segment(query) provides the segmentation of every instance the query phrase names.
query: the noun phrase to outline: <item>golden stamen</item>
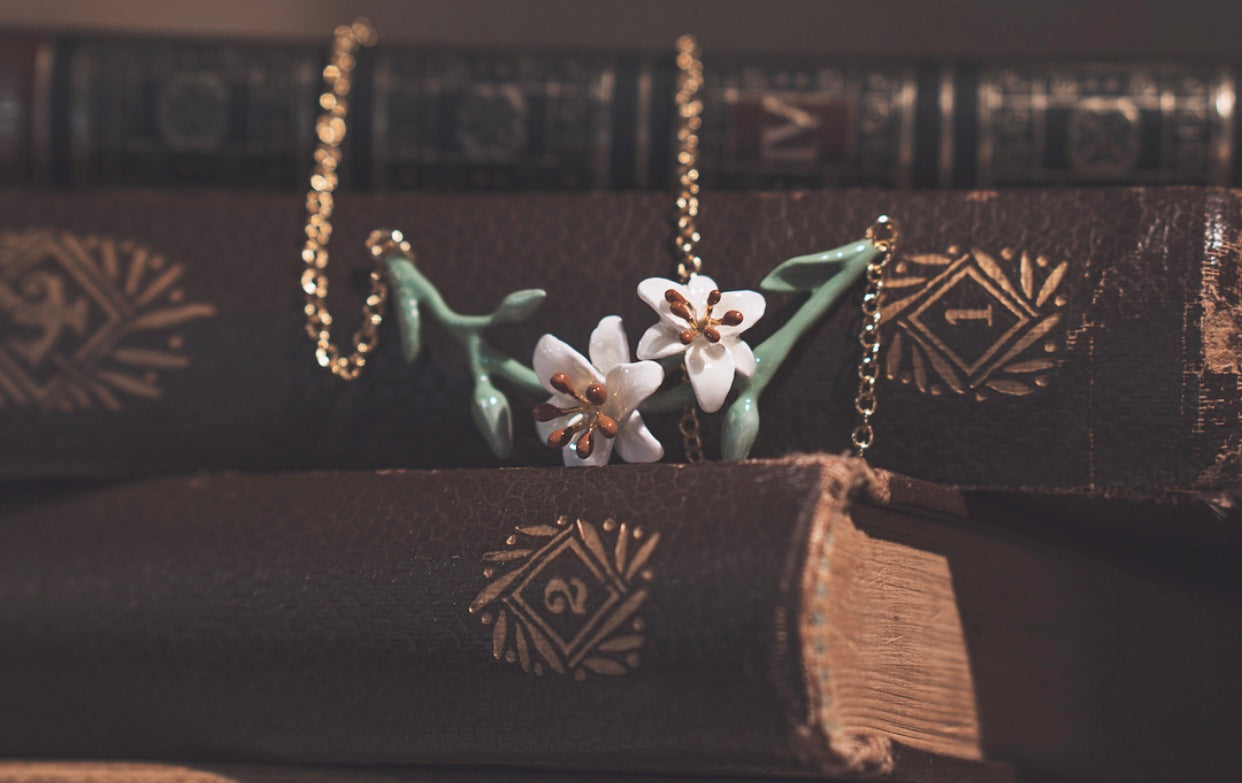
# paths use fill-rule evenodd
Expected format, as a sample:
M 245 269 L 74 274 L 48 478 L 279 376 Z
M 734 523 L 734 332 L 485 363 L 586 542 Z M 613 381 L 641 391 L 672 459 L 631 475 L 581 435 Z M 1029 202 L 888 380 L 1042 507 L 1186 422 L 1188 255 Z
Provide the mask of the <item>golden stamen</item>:
M 578 457 L 582 459 L 586 459 L 590 457 L 593 452 L 594 446 L 594 442 L 593 435 L 594 427 L 589 427 L 585 433 L 578 439 L 575 445 L 575 451 Z
M 599 406 L 605 404 L 608 398 L 607 390 L 602 384 L 596 383 L 592 383 L 586 389 L 585 395 L 587 399 L 592 405 Z
M 546 422 L 571 412 L 549 403 L 543 403 L 536 406 L 533 410 L 533 416 L 536 421 L 542 422 Z
M 615 438 L 618 433 L 619 429 L 617 422 L 613 419 L 605 414 L 599 412 L 596 422 L 600 432 L 606 437 L 610 439 Z

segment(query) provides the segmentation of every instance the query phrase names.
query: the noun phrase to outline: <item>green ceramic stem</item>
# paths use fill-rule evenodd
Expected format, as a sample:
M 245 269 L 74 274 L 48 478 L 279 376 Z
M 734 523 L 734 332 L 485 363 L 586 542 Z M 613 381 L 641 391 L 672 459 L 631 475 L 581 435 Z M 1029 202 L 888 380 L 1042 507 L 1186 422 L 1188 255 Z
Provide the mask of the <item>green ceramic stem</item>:
M 384 258 L 390 276 L 409 283 L 414 291 L 419 304 L 428 308 L 436 319 L 453 333 L 454 337 L 464 345 L 465 334 L 479 331 L 489 324 L 489 316 L 478 316 L 464 315 L 457 313 L 449 307 L 436 287 L 417 268 L 406 256 L 398 253 Z M 402 329 L 406 328 L 406 322 L 402 321 Z
M 547 392 L 531 368 L 495 348 L 482 337 L 483 330 L 500 322 L 522 319 L 544 298 L 541 291 L 513 292 L 494 313 L 486 315 L 463 315 L 449 307 L 436 287 L 402 254 L 391 254 L 383 260 L 396 289 L 397 309 L 407 360 L 415 358 L 421 344 L 421 312 L 424 308 L 464 348 L 475 383 L 474 418 L 496 455 L 505 457 L 511 448 L 512 429 L 507 398 L 491 384 L 495 377 L 538 397 Z M 759 430 L 758 400 L 797 342 L 832 308 L 861 276 L 878 251 L 872 243 L 866 240 L 821 254 L 795 259 L 794 263 L 810 258 L 814 264 L 839 264 L 838 270 L 811 291 L 811 295 L 787 322 L 755 349 L 756 369 L 752 376 L 736 378 L 737 397 L 727 410 L 723 438 L 723 458 L 730 460 L 746 459 Z M 652 395 L 641 407 L 643 413 L 662 413 L 676 411 L 696 401 L 689 383 L 681 383 Z M 664 361 L 666 373 L 674 371 L 676 360 Z
M 423 310 L 440 323 L 465 350 L 474 384 L 472 412 L 476 425 L 495 454 L 500 457 L 508 456 L 512 447 L 512 420 L 508 398 L 493 385 L 493 378 L 500 378 L 527 392 L 537 395 L 545 392 L 532 369 L 499 351 L 483 338 L 483 331 L 496 323 L 521 319 L 530 313 L 544 298 L 542 290 L 515 292 L 506 297 L 495 311 L 486 315 L 467 315 L 456 312 L 446 303 L 438 290 L 405 255 L 398 253 L 387 256 L 384 261 L 395 291 L 393 295 L 407 361 L 413 361 L 421 346 L 421 323 Z
M 503 378 L 515 386 L 535 396 L 541 396 L 550 394 L 541 383 L 532 369 L 513 358 L 503 354 L 488 344 L 480 340 L 479 354 L 481 367 L 485 373 L 490 370 L 490 374 Z
M 819 286 L 787 322 L 755 349 L 756 371 L 749 377 L 739 376 L 736 381 L 737 397 L 727 410 L 722 439 L 723 459 L 739 460 L 747 458 L 759 429 L 758 400 L 799 339 L 836 304 L 865 271 L 869 263 L 878 252 L 872 242 L 864 241 L 846 247 L 855 251 L 851 254 L 844 248 L 822 254 L 826 256 L 843 251 L 840 270 Z

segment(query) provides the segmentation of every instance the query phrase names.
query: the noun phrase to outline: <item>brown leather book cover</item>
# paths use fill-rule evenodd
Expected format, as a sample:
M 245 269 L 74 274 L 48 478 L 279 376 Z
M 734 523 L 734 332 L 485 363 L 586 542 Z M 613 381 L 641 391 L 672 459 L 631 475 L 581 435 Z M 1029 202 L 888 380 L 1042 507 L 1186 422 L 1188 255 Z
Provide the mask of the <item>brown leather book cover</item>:
M 0 783 L 769 783 L 787 778 L 687 775 L 637 775 L 620 773 L 531 771 L 489 768 L 405 767 L 315 767 L 291 765 L 258 765 L 209 763 L 179 764 L 142 762 L 0 761 Z
M 1163 189 L 707 194 L 699 222 L 706 273 L 728 288 L 753 287 L 784 258 L 852 243 L 882 212 L 901 222 L 902 256 L 888 273 L 874 463 L 918 478 L 992 488 L 1098 489 L 1117 493 L 1221 488 L 1237 483 L 1242 469 L 1239 246 L 1242 204 L 1234 190 Z M 391 322 L 361 379 L 347 385 L 317 367 L 304 327 L 299 280 L 303 198 L 269 192 L 117 192 L 88 194 L 0 193 L 0 441 L 0 477 L 108 476 L 220 468 L 271 469 L 497 466 L 471 420 L 472 380 L 463 357 L 445 334 L 428 326 L 422 357 L 405 365 Z M 548 332 L 582 348 L 599 317 L 620 314 L 633 342 L 655 318 L 634 291 L 644 277 L 671 274 L 670 197 L 661 194 L 383 195 L 341 194 L 334 217 L 333 311 L 344 339 L 352 332 L 370 261 L 360 245 L 373 227 L 403 228 L 414 244 L 419 266 L 460 312 L 488 312 L 511 290 L 543 286 L 549 297 L 531 318 L 489 334 L 500 349 L 527 362 L 539 336 Z M 763 423 L 752 457 L 844 449 L 856 420 L 857 293 L 809 333 L 763 397 Z M 555 465 L 560 455 L 539 443 L 528 416 L 516 416 L 514 465 Z M 793 312 L 798 296 L 770 295 L 767 313 L 748 334 L 760 340 Z M 680 457 L 675 414 L 648 417 L 673 460 Z M 708 455 L 717 454 L 721 415 L 703 420 Z M 541 402 L 513 391 L 514 411 Z
M 1242 716 L 1242 590 L 1232 554 L 1238 518 L 1217 519 L 1207 507 L 1033 493 L 963 494 L 828 456 L 733 464 L 618 466 L 601 470 L 536 469 L 201 475 L 108 485 L 10 487 L 0 511 L 0 757 L 154 759 L 315 765 L 436 763 L 699 774 L 874 774 L 896 780 L 992 780 L 980 757 L 1063 780 L 1235 780 L 1242 766 L 1231 739 Z
M 849 515 L 853 499 L 885 497 L 886 482 L 855 460 L 804 458 L 790 461 L 731 465 L 621 467 L 613 469 L 238 475 L 152 480 L 46 499 L 28 498 L 0 514 L 0 622 L 5 631 L 0 678 L 12 722 L 0 738 L 0 756 L 242 760 L 277 763 L 498 765 L 628 772 L 874 777 L 896 780 L 1006 780 L 1004 769 L 983 762 L 970 667 L 945 558 L 860 534 Z

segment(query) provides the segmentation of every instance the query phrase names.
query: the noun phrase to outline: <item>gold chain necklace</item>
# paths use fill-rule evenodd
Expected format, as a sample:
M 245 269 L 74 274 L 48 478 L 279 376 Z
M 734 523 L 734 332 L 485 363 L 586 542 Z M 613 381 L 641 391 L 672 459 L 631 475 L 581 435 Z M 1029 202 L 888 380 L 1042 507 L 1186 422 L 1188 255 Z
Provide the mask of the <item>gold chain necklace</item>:
M 377 345 L 390 286 L 378 263 L 370 274 L 370 290 L 362 305 L 362 325 L 353 333 L 351 350 L 345 355 L 332 338 L 333 319 L 326 303 L 329 286 L 327 275 L 334 198 L 343 159 L 342 146 L 347 130 L 346 119 L 358 49 L 375 45 L 377 33 L 365 18 L 335 29 L 331 57 L 323 72 L 324 88 L 319 101 L 322 111 L 316 122 L 317 143 L 307 199 L 306 240 L 301 256 L 305 266 L 300 282 L 305 298 L 306 331 L 314 342 L 317 363 L 345 381 L 356 380 Z M 696 227 L 700 194 L 698 159 L 702 108 L 703 70 L 696 38 L 686 35 L 677 39 L 677 192 L 674 247 L 677 256 L 676 277 L 683 285 L 702 272 L 702 258 L 696 253 L 701 237 Z M 856 456 L 863 458 L 875 440 L 871 420 L 877 408 L 876 388 L 879 372 L 881 301 L 884 271 L 895 253 L 900 235 L 895 224 L 882 217 L 865 233 L 876 252 L 867 263 L 859 340 L 862 352 L 857 370 L 859 382 L 854 404 L 860 420 L 850 437 Z M 392 256 L 413 262 L 411 247 L 399 231 L 374 231 L 367 240 L 368 249 L 378 262 Z M 703 459 L 700 421 L 694 404 L 684 405 L 679 425 L 688 462 Z M 681 368 L 684 382 L 689 378 L 684 361 Z
M 676 201 L 676 227 L 674 249 L 677 256 L 676 273 L 678 281 L 683 284 L 702 271 L 702 259 L 696 252 L 700 237 L 695 222 L 699 209 L 699 180 L 698 160 L 702 105 L 700 94 L 703 82 L 703 73 L 698 42 L 693 36 L 683 35 L 676 42 L 678 75 L 675 103 L 677 120 L 677 177 L 679 190 Z M 683 409 L 679 425 L 687 462 L 697 462 L 703 459 L 701 426 L 695 405 L 687 404 Z M 688 375 L 683 361 L 682 370 L 683 382 L 688 382 Z
M 301 286 L 305 296 L 306 331 L 316 344 L 316 358 L 319 364 L 344 380 L 356 379 L 377 345 L 384 306 L 388 296 L 388 286 L 378 265 L 370 273 L 370 292 L 362 305 L 362 324 L 353 335 L 351 351 L 344 356 L 332 338 L 333 320 L 326 303 L 329 286 L 326 270 L 329 261 L 328 246 L 331 237 L 334 194 L 339 182 L 338 172 L 342 163 L 342 144 L 347 132 L 346 120 L 357 51 L 361 47 L 374 45 L 378 38 L 369 21 L 361 19 L 350 25 L 336 27 L 330 61 L 323 71 L 324 89 L 319 101 L 322 112 L 315 123 L 319 142 L 314 153 L 314 161 L 307 200 L 306 240 L 301 257 L 306 267 L 301 276 Z M 367 245 L 373 248 L 379 237 L 373 234 Z M 400 234 L 396 233 L 393 240 L 403 242 Z
M 682 35 L 676 42 L 678 77 L 675 99 L 677 123 L 677 174 L 678 184 L 675 247 L 677 256 L 676 271 L 679 282 L 685 283 L 702 271 L 702 259 L 696 252 L 701 237 L 694 223 L 699 211 L 699 132 L 701 128 L 703 72 L 700 48 L 694 36 Z M 871 226 L 866 237 L 878 246 L 880 253 L 867 265 L 866 286 L 861 305 L 863 318 L 859 336 L 862 352 L 858 369 L 859 384 L 854 404 L 861 420 L 850 437 L 856 456 L 863 457 L 874 441 L 874 433 L 870 421 L 877 407 L 876 388 L 879 369 L 881 311 L 879 306 L 885 268 L 897 249 L 898 231 L 894 223 L 887 221 Z M 688 463 L 700 461 L 703 457 L 700 422 L 694 405 L 686 405 L 679 426 Z

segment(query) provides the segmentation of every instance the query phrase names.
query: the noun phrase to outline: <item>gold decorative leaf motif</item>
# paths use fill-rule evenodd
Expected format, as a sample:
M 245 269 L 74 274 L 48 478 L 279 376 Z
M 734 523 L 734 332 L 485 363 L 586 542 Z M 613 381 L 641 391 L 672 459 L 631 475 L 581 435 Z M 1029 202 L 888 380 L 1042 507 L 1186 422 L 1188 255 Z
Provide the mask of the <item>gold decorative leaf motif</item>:
M 127 398 L 160 399 L 163 395 L 159 373 L 190 366 L 178 328 L 189 322 L 216 315 L 212 304 L 185 301 L 184 267 L 130 241 L 47 230 L 0 233 L 0 407 L 7 404 L 65 412 L 99 407 L 116 412 Z
M 884 365 L 886 377 L 908 384 L 927 394 L 971 394 L 981 401 L 993 393 L 1011 397 L 1028 395 L 1051 382 L 1048 373 L 1031 378 L 1030 373 L 1050 371 L 1059 366 L 1062 340 L 1052 331 L 1061 324 L 1066 297 L 1058 294 L 1070 266 L 1066 260 L 1050 268 L 1048 257 L 1006 248 L 995 254 L 977 247 L 967 251 L 951 246 L 946 253 L 915 253 L 899 262 L 895 277 L 884 288 L 889 294 L 882 306 L 882 318 L 889 335 Z
M 589 675 L 620 676 L 639 665 L 645 625 L 638 613 L 650 594 L 640 586 L 654 578 L 648 564 L 661 539 L 658 533 L 646 537 L 640 528 L 609 519 L 599 526 L 586 520 L 558 518 L 554 525 L 517 526 L 506 540 L 507 549 L 483 553 L 484 574 L 490 581 L 470 603 L 469 612 L 478 616 L 484 625 L 492 625 L 491 646 L 494 658 L 509 663 L 519 663 L 524 671 L 540 675 L 547 669 L 583 680 Z M 496 574 L 496 563 L 511 570 Z M 632 543 L 636 548 L 630 557 Z

